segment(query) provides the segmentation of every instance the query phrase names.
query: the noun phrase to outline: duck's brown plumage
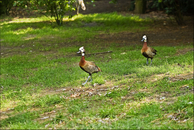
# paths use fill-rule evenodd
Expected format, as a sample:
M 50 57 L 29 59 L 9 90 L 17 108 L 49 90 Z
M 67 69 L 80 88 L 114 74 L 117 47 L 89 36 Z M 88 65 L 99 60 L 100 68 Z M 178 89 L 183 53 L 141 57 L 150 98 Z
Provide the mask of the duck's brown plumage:
M 82 56 L 80 61 L 79 64 L 80 68 L 83 69 L 83 70 L 91 75 L 91 74 L 96 73 L 102 70 L 97 66 L 96 66 L 94 62 L 90 61 L 86 61 L 84 56 Z
M 144 42 L 143 47 L 141 50 L 142 55 L 146 57 L 146 58 L 150 58 L 153 59 L 153 58 L 156 54 L 157 50 L 154 49 L 148 46 L 147 47 L 147 42 Z

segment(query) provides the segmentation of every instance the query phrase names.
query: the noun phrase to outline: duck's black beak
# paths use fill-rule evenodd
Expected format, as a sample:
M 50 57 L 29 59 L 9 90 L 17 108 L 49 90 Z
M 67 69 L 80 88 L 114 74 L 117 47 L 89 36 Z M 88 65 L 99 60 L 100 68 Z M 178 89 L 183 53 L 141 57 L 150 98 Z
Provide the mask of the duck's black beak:
M 143 42 L 145 40 L 144 37 L 141 41 Z

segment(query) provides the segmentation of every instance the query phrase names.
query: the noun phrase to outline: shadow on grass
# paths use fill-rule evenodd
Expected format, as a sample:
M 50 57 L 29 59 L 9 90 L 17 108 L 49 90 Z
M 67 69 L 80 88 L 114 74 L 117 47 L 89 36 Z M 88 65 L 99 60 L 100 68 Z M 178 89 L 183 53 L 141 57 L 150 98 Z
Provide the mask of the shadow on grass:
M 23 112 L 25 113 L 20 113 L 16 115 L 10 117 L 2 120 L 1 121 L 0 127 L 2 128 L 3 127 L 4 128 L 14 123 L 15 124 L 21 123 L 22 124 L 26 122 L 32 122 L 32 120 L 37 118 L 38 117 L 39 117 L 37 113 L 35 112 Z

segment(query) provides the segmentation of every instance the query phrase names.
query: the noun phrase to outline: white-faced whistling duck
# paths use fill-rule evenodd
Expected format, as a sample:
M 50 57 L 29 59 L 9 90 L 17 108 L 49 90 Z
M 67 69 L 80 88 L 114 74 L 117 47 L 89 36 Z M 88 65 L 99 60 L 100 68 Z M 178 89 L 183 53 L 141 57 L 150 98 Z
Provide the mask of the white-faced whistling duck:
M 141 50 L 141 54 L 145 57 L 147 58 L 147 63 L 148 65 L 148 61 L 149 57 L 151 59 L 151 63 L 150 66 L 152 64 L 152 60 L 156 54 L 157 51 L 154 49 L 148 46 L 147 45 L 147 40 L 148 40 L 146 35 L 143 35 L 143 37 L 141 41 L 144 42 L 143 46 Z
M 90 61 L 86 61 L 85 58 L 85 51 L 84 47 L 80 47 L 78 52 L 76 53 L 81 53 L 82 56 L 80 61 L 79 64 L 80 68 L 89 74 L 88 78 L 87 79 L 84 83 L 81 84 L 84 85 L 85 85 L 90 77 L 91 77 L 90 83 L 92 80 L 92 74 L 94 73 L 96 73 L 102 70 L 97 66 L 96 66 L 94 62 Z

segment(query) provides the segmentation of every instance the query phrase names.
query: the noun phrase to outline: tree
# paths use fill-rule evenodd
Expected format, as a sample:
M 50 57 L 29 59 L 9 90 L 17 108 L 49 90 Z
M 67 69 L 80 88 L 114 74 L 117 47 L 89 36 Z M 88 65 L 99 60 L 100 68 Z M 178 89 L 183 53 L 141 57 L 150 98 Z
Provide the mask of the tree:
M 181 0 L 164 0 L 164 4 L 168 7 L 164 8 L 166 9 L 166 13 L 171 14 L 169 13 L 173 14 L 178 25 L 184 25 L 185 23 L 184 22 L 182 13 L 181 8 L 181 3 L 180 5 Z
M 29 7 L 33 10 L 37 10 L 38 12 L 46 15 L 47 16 L 54 17 L 56 22 L 58 25 L 62 25 L 63 21 L 63 18 L 66 12 L 67 13 L 69 11 L 75 10 L 76 9 L 72 7 L 74 6 L 72 6 L 75 1 L 76 0 L 16 0 L 14 4 L 14 6 L 18 6 L 23 7 L 29 5 L 30 5 Z
M 146 0 L 135 0 L 135 11 L 133 12 L 140 14 L 141 14 L 145 13 L 146 9 Z
M 9 15 L 9 12 L 10 10 L 13 6 L 14 0 L 0 0 L 0 15 L 3 14 Z
M 67 11 L 71 11 L 75 9 L 72 7 L 72 3 L 75 1 L 71 0 L 73 1 L 65 0 L 39 0 L 37 4 L 41 9 L 42 7 L 43 11 L 46 11 L 46 14 L 52 16 L 50 17 L 54 17 L 56 22 L 58 25 L 62 25 L 63 19 L 64 16 Z
M 174 15 L 176 21 L 178 25 L 183 25 L 184 23 L 183 15 L 186 14 L 192 14 L 193 16 L 193 12 L 194 4 L 193 0 L 151 0 L 153 1 L 149 2 L 153 4 L 149 4 L 148 7 L 149 9 L 153 9 L 155 8 L 165 11 L 167 14 Z

